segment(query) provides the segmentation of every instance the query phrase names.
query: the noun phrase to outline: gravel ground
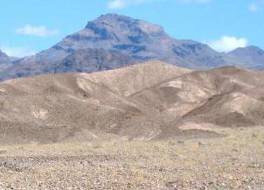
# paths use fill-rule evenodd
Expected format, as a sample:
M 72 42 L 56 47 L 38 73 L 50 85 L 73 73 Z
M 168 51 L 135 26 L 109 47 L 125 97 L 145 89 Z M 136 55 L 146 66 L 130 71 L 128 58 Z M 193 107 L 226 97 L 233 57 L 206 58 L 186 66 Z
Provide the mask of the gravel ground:
M 239 189 L 254 189 L 259 190 L 264 189 L 264 132 L 263 128 L 250 128 L 246 129 L 222 129 L 219 131 L 227 136 L 220 138 L 209 138 L 186 140 L 175 140 L 149 142 L 113 140 L 106 142 L 97 141 L 86 143 L 44 144 L 39 144 L 0 146 L 0 189 L 23 189 L 27 190 L 34 189 L 125 189 L 151 189 L 155 190 L 176 189 L 199 189 L 203 190 L 210 189 L 220 190 Z

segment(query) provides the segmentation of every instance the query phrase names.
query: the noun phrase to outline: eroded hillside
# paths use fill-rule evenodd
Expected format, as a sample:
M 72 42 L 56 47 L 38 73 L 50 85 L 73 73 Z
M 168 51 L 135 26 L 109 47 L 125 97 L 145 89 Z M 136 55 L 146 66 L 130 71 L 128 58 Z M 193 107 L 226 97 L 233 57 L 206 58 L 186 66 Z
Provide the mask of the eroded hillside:
M 217 127 L 245 127 L 263 125 L 264 119 L 264 92 L 262 88 L 264 84 L 264 77 L 262 73 L 233 67 L 227 67 L 205 71 L 193 71 L 166 64 L 161 62 L 149 62 L 144 64 L 135 65 L 119 69 L 89 74 L 81 73 L 48 75 L 5 81 L 0 84 L 0 125 L 1 143 L 20 143 L 37 142 L 44 143 L 57 142 L 80 141 L 115 138 L 147 140 L 174 138 L 178 136 L 192 137 L 202 135 L 208 137 L 222 136 L 211 129 Z

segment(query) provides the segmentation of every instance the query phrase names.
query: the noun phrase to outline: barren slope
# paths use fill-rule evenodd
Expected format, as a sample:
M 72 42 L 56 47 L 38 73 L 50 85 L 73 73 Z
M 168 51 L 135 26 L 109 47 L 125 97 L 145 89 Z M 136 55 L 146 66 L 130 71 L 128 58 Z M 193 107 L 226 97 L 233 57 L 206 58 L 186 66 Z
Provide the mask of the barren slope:
M 262 125 L 264 121 L 264 92 L 262 88 L 264 84 L 264 78 L 262 73 L 255 72 L 232 67 L 228 67 L 206 71 L 192 71 L 159 62 L 149 62 L 144 64 L 136 65 L 120 69 L 89 74 L 82 73 L 74 74 L 67 74 L 47 75 L 7 81 L 0 84 L 0 143 L 19 143 L 38 142 L 45 143 L 67 141 L 84 141 L 98 139 L 118 138 L 147 140 L 179 136 L 190 137 L 203 135 L 207 137 L 218 136 L 212 129 L 218 126 L 232 127 Z

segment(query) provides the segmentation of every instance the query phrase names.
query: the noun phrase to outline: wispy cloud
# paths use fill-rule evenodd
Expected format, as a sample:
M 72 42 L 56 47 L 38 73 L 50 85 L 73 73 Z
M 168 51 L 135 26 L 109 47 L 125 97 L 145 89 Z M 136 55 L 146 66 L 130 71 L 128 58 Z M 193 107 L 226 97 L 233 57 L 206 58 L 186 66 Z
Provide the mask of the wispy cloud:
M 207 42 L 208 45 L 217 51 L 222 52 L 228 52 L 240 47 L 244 47 L 248 46 L 248 40 L 245 38 L 239 38 L 232 36 L 224 36 L 220 38 L 220 39 Z
M 251 3 L 248 8 L 250 12 L 257 12 L 259 9 L 258 5 L 255 3 Z
M 16 57 L 21 57 L 33 55 L 37 53 L 37 51 L 30 49 L 32 48 L 24 47 L 13 47 L 5 46 L 1 46 L 0 49 L 4 52 L 9 56 Z
M 248 9 L 250 12 L 257 12 L 263 10 L 264 4 L 264 0 L 256 0 L 254 1 L 253 1 L 249 4 Z
M 113 0 L 108 3 L 108 8 L 111 9 L 121 9 L 126 7 L 127 6 L 127 2 L 126 2 L 123 0 Z
M 149 3 L 161 2 L 162 0 L 109 0 L 108 3 L 108 8 L 111 9 L 122 9 L 131 6 L 144 4 Z M 163 0 L 163 3 L 165 1 L 173 1 L 183 3 L 188 3 L 203 4 L 211 2 L 213 0 Z
M 202 4 L 211 2 L 211 0 L 177 0 L 180 2 L 187 3 L 191 3 Z
M 111 9 L 121 9 L 125 8 L 129 6 L 138 5 L 152 2 L 159 1 L 157 0 L 109 0 L 108 4 L 108 8 Z
M 49 29 L 45 26 L 33 26 L 29 24 L 26 25 L 20 28 L 16 29 L 16 33 L 18 34 L 25 35 L 41 37 L 53 36 L 58 34 L 60 32 L 56 29 Z

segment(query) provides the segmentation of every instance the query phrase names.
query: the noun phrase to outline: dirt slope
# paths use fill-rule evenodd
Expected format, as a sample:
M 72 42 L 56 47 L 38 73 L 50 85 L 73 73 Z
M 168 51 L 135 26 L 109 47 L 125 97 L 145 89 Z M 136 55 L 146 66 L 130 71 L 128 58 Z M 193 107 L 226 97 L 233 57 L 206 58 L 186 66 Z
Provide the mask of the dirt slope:
M 218 126 L 231 127 L 262 125 L 264 121 L 264 92 L 262 88 L 264 84 L 264 78 L 262 73 L 232 67 L 228 67 L 206 71 L 192 71 L 159 62 L 149 62 L 144 64 L 136 65 L 120 69 L 89 74 L 82 73 L 47 75 L 7 81 L 0 84 L 0 143 L 22 143 L 35 142 L 46 143 L 70 141 L 84 141 L 97 139 L 120 138 L 129 139 L 150 140 L 160 138 L 174 138 L 178 136 L 190 137 L 196 134 L 211 137 L 219 136 L 210 129 Z

